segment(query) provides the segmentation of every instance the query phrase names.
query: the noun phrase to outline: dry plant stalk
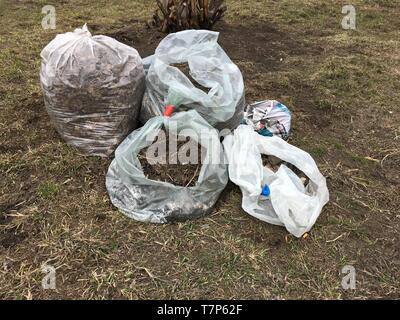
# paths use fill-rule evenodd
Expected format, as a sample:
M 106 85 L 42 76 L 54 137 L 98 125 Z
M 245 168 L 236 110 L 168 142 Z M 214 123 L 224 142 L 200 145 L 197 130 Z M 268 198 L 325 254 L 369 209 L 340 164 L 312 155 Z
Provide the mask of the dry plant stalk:
M 151 24 L 160 28 L 164 32 L 174 32 L 189 29 L 211 29 L 216 22 L 222 19 L 227 9 L 226 5 L 224 4 L 224 0 L 156 0 L 158 7 L 151 22 Z

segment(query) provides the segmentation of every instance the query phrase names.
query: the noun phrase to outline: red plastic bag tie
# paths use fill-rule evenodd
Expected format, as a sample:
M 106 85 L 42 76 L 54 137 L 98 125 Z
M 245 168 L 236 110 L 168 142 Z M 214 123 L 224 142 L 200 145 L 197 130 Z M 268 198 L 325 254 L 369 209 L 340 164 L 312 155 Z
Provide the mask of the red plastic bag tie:
M 174 105 L 168 105 L 165 107 L 164 116 L 169 118 L 173 114 L 175 107 Z

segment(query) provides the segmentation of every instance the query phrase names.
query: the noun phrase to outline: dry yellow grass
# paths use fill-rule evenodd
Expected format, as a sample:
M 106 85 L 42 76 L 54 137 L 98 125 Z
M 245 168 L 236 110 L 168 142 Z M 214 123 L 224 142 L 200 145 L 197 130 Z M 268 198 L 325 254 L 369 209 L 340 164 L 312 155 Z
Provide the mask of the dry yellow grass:
M 161 226 L 140 224 L 126 218 L 111 206 L 103 183 L 109 160 L 83 157 L 62 142 L 50 123 L 43 105 L 39 84 L 40 50 L 58 33 L 69 31 L 87 22 L 95 33 L 113 35 L 138 48 L 143 56 L 152 52 L 163 36 L 145 26 L 155 7 L 149 0 L 53 1 L 57 11 L 57 30 L 41 29 L 41 8 L 47 1 L 0 1 L 0 298 L 13 299 L 64 298 L 72 299 L 137 298 L 141 299 L 158 298 L 301 298 L 399 298 L 399 234 L 400 230 L 399 167 L 400 104 L 399 59 L 400 11 L 394 0 L 354 1 L 358 14 L 357 31 L 346 31 L 340 28 L 342 1 L 293 0 L 275 1 L 227 1 L 228 8 L 226 20 L 215 28 L 221 32 L 221 43 L 233 60 L 239 65 L 245 77 L 248 101 L 272 98 L 280 100 L 289 106 L 294 114 L 292 143 L 310 152 L 314 156 L 329 184 L 331 200 L 307 238 L 295 239 L 283 229 L 252 219 L 240 209 L 241 193 L 230 184 L 210 217 L 182 224 Z M 341 269 L 346 265 L 353 265 L 357 272 L 357 290 L 343 290 Z M 43 264 L 56 267 L 56 290 L 42 290 Z

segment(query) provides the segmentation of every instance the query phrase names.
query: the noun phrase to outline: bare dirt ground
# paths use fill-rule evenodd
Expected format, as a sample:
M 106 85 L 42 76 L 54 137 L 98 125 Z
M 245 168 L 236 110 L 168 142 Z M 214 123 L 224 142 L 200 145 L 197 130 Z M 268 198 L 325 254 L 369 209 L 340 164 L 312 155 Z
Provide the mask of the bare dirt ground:
M 64 144 L 50 123 L 45 110 L 39 84 L 40 50 L 58 33 L 70 31 L 86 22 L 94 34 L 106 34 L 135 47 L 143 57 L 152 53 L 164 35 L 146 27 L 145 22 L 152 14 L 153 2 L 143 0 L 53 1 L 57 14 L 57 30 L 43 30 L 41 9 L 47 1 L 0 1 L 0 299 L 156 298 L 331 299 L 399 298 L 400 166 L 400 7 L 395 0 L 352 1 L 357 11 L 357 30 L 341 29 L 343 1 L 291 0 L 229 1 L 226 20 L 216 26 L 222 46 L 244 74 L 247 102 L 275 98 L 286 104 L 294 114 L 291 143 L 311 153 L 327 178 L 331 199 L 307 238 L 297 239 L 289 235 L 286 230 L 254 219 L 241 210 L 241 192 L 233 183 L 228 185 L 211 216 L 197 221 L 162 226 L 137 223 L 120 214 L 110 203 L 105 187 L 105 176 L 110 160 L 83 156 Z M 355 266 L 357 283 L 355 290 L 343 290 L 341 269 L 347 265 Z M 56 267 L 56 290 L 42 290 L 43 264 Z

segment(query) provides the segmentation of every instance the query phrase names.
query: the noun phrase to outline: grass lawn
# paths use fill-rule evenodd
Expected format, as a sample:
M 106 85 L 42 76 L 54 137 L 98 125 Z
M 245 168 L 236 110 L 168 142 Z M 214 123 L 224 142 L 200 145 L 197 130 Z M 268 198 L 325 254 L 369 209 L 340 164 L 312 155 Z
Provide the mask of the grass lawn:
M 252 218 L 241 209 L 241 192 L 235 185 L 229 184 L 211 215 L 199 220 L 171 225 L 148 225 L 129 220 L 111 205 L 105 187 L 105 176 L 110 160 L 93 157 L 83 157 L 62 141 L 49 121 L 39 84 L 40 51 L 56 34 L 70 31 L 86 23 L 93 34 L 106 34 L 137 48 L 142 57 L 151 54 L 165 35 L 145 26 L 154 9 L 154 0 L 53 0 L 57 16 L 57 30 L 44 30 L 41 26 L 43 15 L 41 10 L 48 0 L 0 0 L 0 299 L 78 298 L 181 299 L 213 298 L 238 299 L 305 299 L 312 298 L 333 299 L 400 298 L 400 182 L 400 7 L 397 0 L 351 0 L 357 11 L 357 30 L 345 30 L 341 27 L 342 9 L 349 1 L 325 0 L 228 0 L 227 17 L 214 28 L 220 32 L 220 43 L 244 74 L 247 102 L 275 99 L 285 103 L 293 113 L 293 132 L 289 142 L 310 152 L 327 178 L 331 199 L 307 238 L 296 239 L 283 228 L 267 224 Z M 56 290 L 42 290 L 42 264 L 56 267 Z M 355 290 L 344 290 L 341 285 L 345 265 L 355 266 L 357 283 Z

